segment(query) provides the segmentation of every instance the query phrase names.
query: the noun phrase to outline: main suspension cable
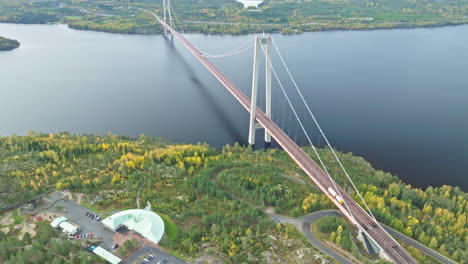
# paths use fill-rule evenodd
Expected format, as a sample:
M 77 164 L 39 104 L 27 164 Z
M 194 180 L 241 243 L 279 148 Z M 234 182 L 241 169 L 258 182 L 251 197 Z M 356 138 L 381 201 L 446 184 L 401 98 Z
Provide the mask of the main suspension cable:
M 318 123 L 316 120 L 307 104 L 306 105 L 310 113 L 313 117 L 319 129 L 327 144 L 332 151 L 334 155 L 338 160 L 342 169 L 343 169 L 350 182 L 352 183 L 353 187 L 357 192 L 359 196 L 363 202 L 371 216 L 371 217 L 376 225 L 380 227 L 380 229 L 384 231 L 398 246 L 399 244 L 382 226 L 373 215 L 365 201 L 349 176 L 343 165 L 342 165 L 333 149 L 334 148 L 331 148 L 328 141 Z M 286 66 L 273 39 L 272 40 L 272 41 L 278 54 L 283 62 L 284 65 Z M 297 85 L 288 69 L 288 73 L 293 81 L 297 89 L 298 89 Z M 303 96 L 299 89 L 298 91 L 300 94 L 303 101 L 305 101 L 304 97 Z M 355 219 L 348 207 L 346 203 L 345 204 L 349 211 L 351 216 Z M 338 192 L 339 194 L 339 190 L 337 189 L 334 181 L 332 181 L 335 188 Z M 330 176 L 327 171 L 327 174 L 330 178 Z M 311 140 L 308 137 L 309 141 Z M 313 146 L 314 150 L 316 149 Z
M 265 49 L 264 45 L 260 42 L 259 42 L 262 49 L 267 59 L 267 62 L 271 68 L 274 75 L 279 84 L 280 87 L 286 99 L 302 129 L 308 141 L 316 155 L 320 163 L 333 185 L 336 190 L 341 197 L 343 197 L 337 187 L 335 182 L 331 177 L 328 170 L 319 154 L 317 150 L 313 144 L 306 130 L 289 97 L 286 92 L 285 88 L 280 80 L 276 71 L 272 64 L 271 60 L 270 59 L 267 55 L 266 49 Z M 343 199 L 343 202 L 350 215 L 353 219 L 356 222 L 355 218 L 347 203 L 345 199 Z M 256 41 L 258 41 L 257 38 Z
M 249 40 L 249 41 L 232 50 L 222 54 L 214 55 L 207 54 L 203 52 L 202 53 L 204 57 L 209 58 L 220 58 L 227 57 L 231 56 L 236 55 L 245 51 L 253 47 L 253 44 L 250 45 L 244 48 L 243 47 L 251 43 L 251 40 Z
M 254 46 L 252 45 L 247 47 L 245 47 L 253 41 L 250 38 L 248 41 L 237 47 L 231 50 L 224 53 L 218 54 L 210 54 L 201 50 L 197 47 L 198 50 L 202 53 L 204 57 L 209 58 L 221 58 L 236 55 L 245 51 L 246 51 L 252 47 Z M 169 5 L 173 15 L 182 33 L 185 33 L 184 29 L 181 24 L 176 13 L 171 1 L 169 1 Z M 175 30 L 177 31 L 177 27 Z M 189 38 L 188 36 L 185 37 Z M 193 38 L 192 41 L 190 42 L 193 42 Z
M 364 204 L 366 208 L 374 220 L 375 220 L 375 218 L 367 204 L 357 188 L 349 175 L 347 171 L 338 157 L 336 153 L 331 145 L 313 113 L 310 108 L 306 101 L 295 80 L 292 75 L 281 54 L 275 42 L 272 37 L 272 42 L 274 47 L 280 58 L 289 76 L 301 98 L 309 113 L 320 132 L 324 139 L 328 147 L 329 147 L 333 154 L 336 160 L 339 164 L 341 168 L 357 193 Z

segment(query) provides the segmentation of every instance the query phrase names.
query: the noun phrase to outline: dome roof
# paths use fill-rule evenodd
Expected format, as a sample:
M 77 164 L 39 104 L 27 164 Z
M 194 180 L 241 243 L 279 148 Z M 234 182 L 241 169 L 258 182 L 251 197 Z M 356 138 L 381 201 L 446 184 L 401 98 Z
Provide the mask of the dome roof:
M 113 230 L 115 230 L 123 225 L 130 230 L 134 231 L 138 233 L 150 241 L 156 244 L 160 241 L 164 233 L 164 223 L 161 217 L 157 214 L 153 212 L 148 210 L 138 209 L 132 209 L 119 212 L 108 217 L 101 222 L 107 227 Z

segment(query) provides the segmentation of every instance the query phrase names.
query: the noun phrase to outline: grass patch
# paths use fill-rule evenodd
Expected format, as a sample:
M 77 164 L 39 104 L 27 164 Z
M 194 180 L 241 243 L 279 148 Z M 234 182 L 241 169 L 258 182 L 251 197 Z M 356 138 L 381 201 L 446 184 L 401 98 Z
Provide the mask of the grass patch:
M 309 245 L 310 243 L 308 239 L 303 235 L 301 231 L 300 231 L 293 225 L 289 223 L 284 224 L 285 227 L 288 227 L 288 235 L 292 238 L 298 239 L 303 243 L 306 245 Z
M 79 20 L 82 18 L 79 16 L 66 16 L 65 19 L 70 20 Z
M 131 209 L 135 209 L 135 207 L 131 206 L 121 206 L 123 207 L 115 206 L 114 204 L 111 206 L 104 207 L 100 205 L 96 204 L 91 205 L 89 202 L 84 199 L 81 202 L 81 206 L 83 206 L 87 208 L 92 212 L 100 214 L 102 218 L 102 216 L 109 216 L 117 211 L 122 211 Z
M 19 214 L 17 210 L 15 210 L 12 215 L 12 216 L 14 220 L 14 225 L 20 224 L 24 221 L 24 217 L 20 215 Z
M 96 205 L 92 205 L 83 199 L 81 202 L 81 205 L 87 208 L 96 213 L 100 213 L 101 214 L 109 210 L 105 210 L 101 209 Z
M 176 240 L 178 236 L 178 228 L 174 221 L 167 215 L 157 212 L 158 215 L 160 215 L 164 222 L 165 226 L 165 231 L 170 240 Z

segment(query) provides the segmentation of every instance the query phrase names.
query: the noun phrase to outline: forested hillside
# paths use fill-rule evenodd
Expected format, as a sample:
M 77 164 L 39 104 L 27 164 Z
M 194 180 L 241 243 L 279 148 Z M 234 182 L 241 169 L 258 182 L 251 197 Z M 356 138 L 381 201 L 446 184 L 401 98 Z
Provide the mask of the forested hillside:
M 288 34 L 295 34 L 305 31 L 315 31 L 345 29 L 365 29 L 398 28 L 454 25 L 468 23 L 468 0 L 451 1 L 369 0 L 351 0 L 347 1 L 337 0 L 267 0 L 256 10 L 243 8 L 243 5 L 232 0 L 173 0 L 172 4 L 176 13 L 174 21 L 176 26 L 181 27 L 188 31 L 228 34 L 243 34 L 251 32 L 282 32 Z M 137 0 L 133 1 L 106 1 L 102 0 L 90 1 L 71 0 L 67 1 L 55 0 L 47 1 L 5 0 L 0 2 L 0 22 L 25 23 L 46 23 L 57 22 L 69 24 L 72 28 L 124 33 L 141 33 L 146 34 L 160 32 L 160 28 L 151 16 L 142 12 L 139 8 L 143 8 L 161 14 L 162 1 Z
M 49 134 L 31 133 L 27 136 L 0 137 L 0 207 L 6 212 L 14 204 L 31 199 L 40 194 L 55 189 L 85 194 L 83 204 L 101 213 L 135 207 L 138 188 L 141 201 L 149 201 L 155 211 L 166 216 L 176 225 L 162 243 L 162 247 L 190 260 L 203 256 L 215 256 L 224 262 L 260 262 L 268 256 L 284 259 L 286 263 L 293 263 L 298 254 L 298 249 L 312 260 L 317 253 L 294 227 L 275 224 L 263 211 L 268 210 L 284 215 L 299 216 L 318 210 L 334 207 L 284 152 L 279 150 L 255 151 L 239 146 L 227 146 L 218 151 L 205 144 L 189 145 L 175 145 L 161 139 L 142 136 L 137 139 L 114 135 L 98 136 L 93 135 Z M 445 186 L 421 190 L 405 184 L 390 174 L 375 170 L 364 160 L 351 154 L 339 154 L 376 217 L 382 222 L 414 238 L 445 255 L 461 263 L 468 263 L 467 237 L 468 233 L 468 195 L 456 187 Z M 338 182 L 344 186 L 344 180 L 330 152 L 325 149 L 319 151 Z M 4 259 L 17 254 L 17 250 L 11 249 Z M 350 240 L 341 246 L 349 249 Z M 415 251 L 414 255 L 419 259 L 421 254 Z M 350 193 L 357 196 L 347 185 Z

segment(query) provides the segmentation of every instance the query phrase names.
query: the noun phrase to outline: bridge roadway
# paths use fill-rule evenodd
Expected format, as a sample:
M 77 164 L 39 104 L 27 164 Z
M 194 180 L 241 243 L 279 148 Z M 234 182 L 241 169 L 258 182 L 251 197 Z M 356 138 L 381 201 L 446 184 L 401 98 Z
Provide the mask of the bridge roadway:
M 328 187 L 335 189 L 332 181 L 322 169 L 279 127 L 257 106 L 256 115 L 256 119 L 271 135 L 276 141 L 331 200 L 332 200 L 344 215 L 355 225 L 364 232 L 381 247 L 389 258 L 396 263 L 417 263 L 396 241 L 347 194 L 342 188 L 336 185 L 342 197 L 347 205 L 347 208 L 339 203 L 328 191 Z M 213 65 L 202 53 L 170 26 L 168 25 L 155 14 L 153 12 L 149 12 L 175 37 L 211 72 L 228 90 L 241 104 L 249 113 L 251 101 L 238 87 Z

